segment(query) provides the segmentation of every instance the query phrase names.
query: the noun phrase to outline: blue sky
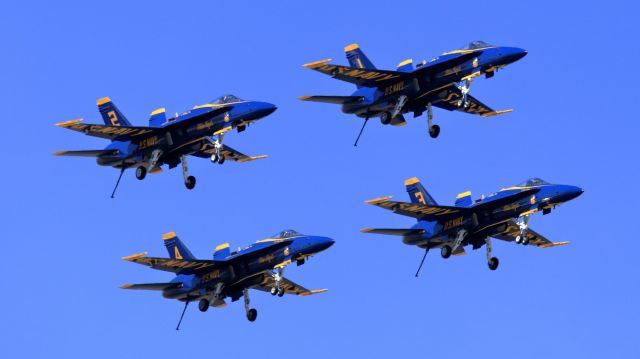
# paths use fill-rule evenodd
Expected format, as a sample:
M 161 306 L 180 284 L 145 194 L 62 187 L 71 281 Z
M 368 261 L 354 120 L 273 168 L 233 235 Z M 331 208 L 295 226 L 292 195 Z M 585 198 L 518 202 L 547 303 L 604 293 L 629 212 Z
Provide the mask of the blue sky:
M 2 152 L 4 156 L 2 183 L 3 250 L 0 343 L 7 357 L 94 357 L 255 356 L 299 355 L 309 358 L 352 355 L 364 357 L 423 356 L 435 358 L 486 357 L 637 357 L 638 289 L 637 242 L 638 124 L 632 110 L 637 101 L 635 1 L 572 2 L 403 2 L 386 6 L 349 2 L 228 2 L 224 4 L 113 1 L 106 3 L 28 2 L 3 4 L 0 102 L 3 110 Z M 435 120 L 443 129 L 437 141 L 428 138 L 425 118 L 410 119 L 406 127 L 390 128 L 371 122 L 357 150 L 351 146 L 362 122 L 330 105 L 299 102 L 297 96 L 315 94 L 349 95 L 353 86 L 303 68 L 302 63 L 328 58 L 346 65 L 341 47 L 356 41 L 377 66 L 390 69 L 405 58 L 427 59 L 476 39 L 528 49 L 528 56 L 489 79 L 477 79 L 471 93 L 495 109 L 514 108 L 513 114 L 486 119 L 436 109 Z M 228 135 L 225 143 L 247 154 L 269 154 L 269 159 L 247 164 L 212 165 L 208 160 L 191 159 L 190 170 L 198 179 L 196 190 L 186 191 L 177 168 L 139 182 L 127 171 L 115 200 L 108 198 L 118 171 L 96 166 L 92 159 L 54 157 L 50 153 L 63 149 L 101 149 L 107 142 L 54 127 L 54 123 L 82 117 L 88 122 L 101 123 L 94 100 L 109 95 L 133 124 L 146 125 L 149 113 L 160 106 L 177 113 L 225 93 L 278 104 L 279 110 L 244 133 Z M 450 205 L 458 192 L 471 190 L 476 197 L 534 176 L 553 182 L 582 186 L 586 194 L 547 216 L 535 215 L 529 225 L 554 241 L 569 240 L 572 245 L 544 250 L 497 242 L 493 252 L 502 260 L 498 271 L 488 271 L 483 250 L 445 261 L 432 252 L 419 279 L 413 277 L 422 253 L 396 238 L 361 234 L 358 229 L 372 226 L 405 228 L 414 221 L 364 204 L 364 200 L 387 195 L 406 201 L 403 180 L 417 175 L 438 202 Z M 166 281 L 171 275 L 121 261 L 119 257 L 147 250 L 158 257 L 166 254 L 160 235 L 174 229 L 196 255 L 207 259 L 217 244 L 245 245 L 289 226 L 304 233 L 331 236 L 337 244 L 301 267 L 288 268 L 286 277 L 310 288 L 330 288 L 328 293 L 311 297 L 274 298 L 265 293 L 253 293 L 252 304 L 260 311 L 256 323 L 247 322 L 241 302 L 202 314 L 191 306 L 179 333 L 173 329 L 183 306 L 152 292 L 123 291 L 117 287 L 125 283 Z

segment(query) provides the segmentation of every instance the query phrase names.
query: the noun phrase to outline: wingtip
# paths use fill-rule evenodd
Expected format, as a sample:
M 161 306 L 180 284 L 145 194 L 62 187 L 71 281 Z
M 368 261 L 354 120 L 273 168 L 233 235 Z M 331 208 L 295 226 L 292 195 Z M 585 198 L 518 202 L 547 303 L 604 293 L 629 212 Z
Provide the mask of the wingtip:
M 333 60 L 331 59 L 324 59 L 326 60 L 322 60 L 309 63 L 305 64 L 303 64 L 303 67 L 309 68 L 313 69 L 321 66 Z
M 377 198 L 369 200 L 366 200 L 365 203 L 370 204 L 375 204 L 387 201 L 393 197 L 391 196 L 387 196 L 385 197 Z
M 317 290 L 310 290 L 306 292 L 301 293 L 300 296 L 307 296 L 315 294 L 323 293 L 328 291 L 328 289 L 321 289 Z
M 546 245 L 540 246 L 542 248 L 548 248 L 560 246 L 565 245 L 567 245 L 571 243 L 568 241 L 563 241 L 561 242 L 552 242 Z
M 374 230 L 371 228 L 363 228 L 365 229 L 361 229 L 360 232 L 365 233 L 370 233 Z
M 63 121 L 65 122 L 56 123 L 55 126 L 62 127 L 66 127 L 74 124 L 79 123 L 83 121 L 83 119 L 73 119 L 75 120 Z
M 133 285 L 131 284 L 126 284 L 119 286 L 119 288 L 124 289 L 128 289 L 133 287 Z
M 57 151 L 52 154 L 55 156 L 59 156 L 65 153 L 67 151 Z
M 131 261 L 140 258 L 144 257 L 149 253 L 147 252 L 142 252 L 132 255 L 123 257 L 120 259 L 127 261 Z
M 304 101 L 309 99 L 313 96 L 306 95 L 304 96 L 299 96 L 298 99 Z
M 495 111 L 483 114 L 482 117 L 488 118 L 486 117 L 491 117 L 499 115 L 513 112 L 513 109 L 505 109 L 507 110 L 503 110 Z

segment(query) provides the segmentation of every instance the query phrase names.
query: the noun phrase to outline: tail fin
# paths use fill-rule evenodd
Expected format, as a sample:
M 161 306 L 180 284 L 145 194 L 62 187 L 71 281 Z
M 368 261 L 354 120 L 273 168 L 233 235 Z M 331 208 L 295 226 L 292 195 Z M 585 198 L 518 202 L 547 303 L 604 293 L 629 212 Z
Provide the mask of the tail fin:
M 163 235 L 164 244 L 169 254 L 170 258 L 174 259 L 178 259 L 191 260 L 196 259 L 193 255 L 180 239 L 177 236 L 175 232 L 170 232 Z
M 96 102 L 105 124 L 111 126 L 131 126 L 131 124 L 110 99 L 109 97 L 105 97 L 100 99 Z
M 351 67 L 357 68 L 370 69 L 376 69 L 376 68 L 359 47 L 359 45 L 354 43 L 345 47 L 344 50 Z
M 419 180 L 416 176 L 405 181 L 405 185 L 408 193 L 411 199 L 412 203 L 432 206 L 436 206 L 438 204 L 425 189 L 419 181 Z

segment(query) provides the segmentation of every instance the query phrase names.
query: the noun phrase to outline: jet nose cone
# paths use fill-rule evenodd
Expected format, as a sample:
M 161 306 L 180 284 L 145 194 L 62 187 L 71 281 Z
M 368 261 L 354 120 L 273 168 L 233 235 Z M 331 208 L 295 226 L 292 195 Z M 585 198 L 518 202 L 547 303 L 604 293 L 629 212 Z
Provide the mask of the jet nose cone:
M 318 237 L 317 241 L 316 242 L 315 251 L 318 252 L 325 250 L 332 246 L 335 242 L 336 241 L 332 239 L 327 237 Z
M 579 196 L 584 193 L 584 190 L 582 188 L 573 186 L 573 187 L 570 188 L 568 192 L 569 198 L 569 199 L 573 199 L 578 197 Z
M 274 112 L 277 108 L 274 104 L 269 103 L 265 102 L 258 102 L 254 107 L 254 108 L 253 112 L 256 119 L 262 118 L 267 116 Z
M 507 48 L 503 56 L 503 62 L 505 65 L 508 64 L 515 62 L 519 60 L 527 55 L 527 51 L 523 49 L 519 48 Z

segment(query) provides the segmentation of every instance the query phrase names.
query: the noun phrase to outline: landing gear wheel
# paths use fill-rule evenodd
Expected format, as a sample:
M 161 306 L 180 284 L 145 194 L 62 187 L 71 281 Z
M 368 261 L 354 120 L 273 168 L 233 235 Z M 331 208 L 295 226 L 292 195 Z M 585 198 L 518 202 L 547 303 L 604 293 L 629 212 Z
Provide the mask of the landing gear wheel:
M 277 293 L 278 297 L 283 297 L 285 293 L 285 290 L 282 288 L 280 288 Z
M 446 259 L 450 257 L 452 253 L 452 249 L 450 246 L 446 245 L 441 248 L 441 254 L 442 258 Z
M 522 237 L 523 236 L 519 235 L 515 238 L 515 242 L 518 244 L 521 244 L 522 242 Z
M 495 270 L 498 268 L 499 262 L 498 258 L 494 257 L 491 257 L 488 263 L 488 266 L 490 270 Z
M 523 240 L 522 239 L 522 244 L 525 246 L 529 244 L 529 238 L 525 236 Z
M 217 163 L 218 161 L 218 155 L 214 153 L 214 154 L 211 155 L 210 159 L 212 163 Z
M 199 302 L 198 307 L 201 312 L 206 312 L 208 309 L 210 304 L 208 300 L 206 299 L 201 299 Z
M 278 289 L 276 287 L 272 287 L 270 291 L 270 293 L 274 296 L 278 293 Z
M 219 164 L 223 164 L 225 162 L 226 158 L 224 155 L 220 155 L 218 158 L 218 162 Z
M 439 125 L 433 125 L 429 130 L 429 134 L 431 138 L 435 138 L 434 139 L 438 137 L 440 132 L 440 128 Z
M 255 321 L 257 317 L 257 310 L 253 308 L 252 308 L 248 311 L 247 312 L 247 319 L 251 322 Z
M 196 178 L 193 176 L 189 176 L 186 181 L 185 184 L 186 188 L 190 190 L 194 188 L 196 183 Z
M 145 167 L 144 166 L 140 166 L 136 168 L 136 170 L 135 174 L 137 179 L 139 180 L 143 180 L 146 176 L 147 171 Z
M 391 121 L 391 113 L 387 112 L 383 112 L 380 116 L 381 123 L 385 125 L 388 125 Z

